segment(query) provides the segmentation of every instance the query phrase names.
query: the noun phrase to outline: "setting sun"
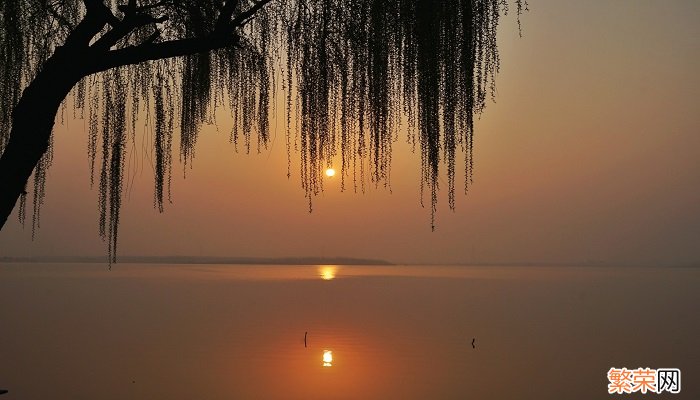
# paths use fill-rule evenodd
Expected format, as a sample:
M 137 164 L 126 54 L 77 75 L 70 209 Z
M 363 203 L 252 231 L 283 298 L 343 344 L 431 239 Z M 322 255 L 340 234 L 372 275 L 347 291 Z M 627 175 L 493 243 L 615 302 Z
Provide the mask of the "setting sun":
M 331 350 L 324 350 L 323 357 L 323 365 L 324 367 L 328 367 L 332 366 L 333 359 L 332 352 Z
M 325 172 L 326 176 L 331 177 L 333 177 L 336 173 L 336 171 L 332 168 L 327 168 Z

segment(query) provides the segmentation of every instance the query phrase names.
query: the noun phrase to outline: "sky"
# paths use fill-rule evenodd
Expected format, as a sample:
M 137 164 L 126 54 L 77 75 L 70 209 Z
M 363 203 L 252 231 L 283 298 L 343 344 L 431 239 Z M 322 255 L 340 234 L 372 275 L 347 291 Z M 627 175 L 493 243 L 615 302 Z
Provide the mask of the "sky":
M 391 190 L 369 188 L 365 193 L 340 192 L 338 176 L 326 179 L 324 192 L 314 200 L 314 211 L 309 213 L 296 164 L 287 178 L 284 126 L 275 122 L 271 145 L 259 154 L 235 153 L 226 133 L 206 125 L 199 140 L 193 167 L 185 173 L 182 164 L 173 165 L 172 202 L 161 215 L 153 208 L 152 163 L 142 154 L 129 160 L 130 187 L 123 197 L 118 255 L 270 257 L 337 256 L 383 259 L 398 263 L 544 263 L 632 265 L 700 265 L 700 77 L 700 2 L 692 0 L 646 1 L 587 1 L 529 0 L 529 12 L 522 17 L 523 35 L 520 39 L 514 15 L 503 18 L 498 36 L 501 64 L 494 102 L 489 103 L 475 126 L 474 183 L 466 196 L 459 185 L 455 212 L 449 211 L 445 192 L 441 193 L 435 232 L 431 231 L 429 209 L 421 207 L 419 185 L 420 157 L 400 140 L 395 147 Z M 90 189 L 86 123 L 67 112 L 55 129 L 55 153 L 39 230 L 33 241 L 30 222 L 24 229 L 13 215 L 0 233 L 0 256 L 106 256 L 107 246 L 98 237 L 97 189 Z

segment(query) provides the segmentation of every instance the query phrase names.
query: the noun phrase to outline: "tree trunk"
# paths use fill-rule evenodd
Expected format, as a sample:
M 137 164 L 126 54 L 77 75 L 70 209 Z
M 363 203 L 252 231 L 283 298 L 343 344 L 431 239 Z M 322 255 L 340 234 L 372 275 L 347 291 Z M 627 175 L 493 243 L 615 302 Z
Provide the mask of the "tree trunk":
M 71 89 L 84 75 L 78 67 L 81 59 L 79 55 L 64 48 L 58 48 L 53 56 L 48 59 L 35 78 L 25 90 L 13 111 L 9 141 L 0 159 L 0 230 L 4 226 L 20 195 L 24 192 L 32 172 L 48 148 L 49 142 L 58 108 Z

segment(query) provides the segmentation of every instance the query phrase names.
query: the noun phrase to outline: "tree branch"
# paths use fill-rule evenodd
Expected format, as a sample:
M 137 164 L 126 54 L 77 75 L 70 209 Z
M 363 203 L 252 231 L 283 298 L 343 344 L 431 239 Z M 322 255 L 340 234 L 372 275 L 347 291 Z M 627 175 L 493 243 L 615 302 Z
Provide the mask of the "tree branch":
M 74 28 L 72 24 L 62 15 L 55 9 L 53 4 L 49 4 L 48 2 L 44 2 L 42 5 L 47 12 L 62 26 L 66 28 L 70 31 Z
M 108 24 L 115 26 L 121 22 L 117 17 L 112 14 L 111 10 L 104 5 L 103 0 L 83 0 L 87 10 L 86 14 L 71 33 L 67 37 L 64 47 L 86 47 L 95 35 L 100 32 L 105 25 Z
M 92 12 L 99 18 L 103 19 L 107 23 L 113 26 L 117 25 L 121 22 L 111 11 L 104 3 L 104 0 L 82 0 L 86 6 L 88 14 Z
M 256 2 L 252 7 L 236 16 L 231 22 L 231 27 L 233 28 L 244 25 L 247 21 L 249 19 L 258 11 L 264 6 L 272 0 L 261 0 Z
M 165 21 L 169 18 L 167 16 L 155 17 L 145 14 L 128 14 L 121 22 L 95 42 L 91 47 L 98 50 L 108 50 L 120 40 L 126 36 L 131 32 L 141 27 L 151 24 L 160 23 Z
M 155 30 L 142 44 L 150 44 L 152 43 L 160 36 L 161 32 L 157 27 Z
M 218 31 L 224 31 L 228 26 L 231 18 L 235 10 L 238 0 L 227 0 L 224 4 L 222 8 L 219 16 L 217 20 L 215 30 Z
M 136 12 L 136 0 L 129 0 L 128 4 L 126 5 L 119 5 L 118 4 L 117 9 L 126 15 L 127 17 L 135 14 Z
M 120 66 L 136 64 L 147 61 L 151 61 L 206 52 L 238 44 L 238 37 L 234 36 L 225 37 L 217 35 L 210 35 L 206 37 L 181 39 L 159 43 L 145 43 L 135 46 L 131 46 L 106 52 L 97 53 L 90 61 L 87 67 L 87 74 L 96 73 Z
M 172 40 L 160 43 L 154 43 L 159 33 L 157 29 L 146 41 L 140 44 L 112 50 L 108 50 L 130 32 L 146 25 L 164 21 L 167 17 L 156 18 L 146 14 L 127 15 L 124 19 L 112 24 L 113 28 L 91 46 L 92 54 L 86 69 L 88 74 L 96 73 L 120 66 L 136 64 L 143 62 L 207 52 L 225 47 L 234 46 L 239 43 L 239 37 L 233 33 L 234 29 L 246 23 L 263 7 L 272 0 L 260 0 L 255 2 L 253 6 L 233 17 L 238 0 L 229 0 L 224 3 L 213 32 L 202 37 Z M 83 0 L 88 4 L 92 4 L 91 9 L 96 10 L 104 8 L 115 18 L 102 2 L 102 0 Z M 128 6 L 122 6 L 123 12 L 131 11 L 134 7 L 138 8 L 134 2 L 130 2 Z M 166 3 L 164 1 L 153 5 L 155 7 Z

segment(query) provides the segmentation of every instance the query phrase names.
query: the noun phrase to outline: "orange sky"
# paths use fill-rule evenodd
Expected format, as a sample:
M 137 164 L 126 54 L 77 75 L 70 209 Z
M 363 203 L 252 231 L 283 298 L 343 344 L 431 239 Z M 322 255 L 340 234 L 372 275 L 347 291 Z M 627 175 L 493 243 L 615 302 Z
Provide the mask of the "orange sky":
M 700 118 L 698 99 L 700 95 L 700 4 L 696 1 L 618 1 L 564 2 L 553 0 L 529 0 L 531 11 L 523 17 L 524 38 L 518 38 L 516 21 L 511 15 L 502 21 L 499 42 L 502 59 L 495 105 L 491 103 L 476 125 L 475 182 L 467 196 L 457 195 L 457 212 L 450 212 L 442 198 L 435 232 L 430 232 L 430 213 L 419 204 L 419 156 L 411 153 L 400 138 L 394 156 L 391 193 L 380 187 L 363 194 L 340 193 L 337 176 L 326 181 L 326 191 L 314 201 L 314 212 L 309 215 L 296 164 L 287 180 L 284 128 L 280 125 L 268 150 L 259 155 L 235 154 L 226 134 L 206 126 L 199 142 L 194 167 L 182 180 L 182 165 L 173 166 L 173 202 L 162 215 L 153 209 L 152 169 L 147 159 L 131 162 L 132 189 L 125 193 L 119 244 L 119 255 L 286 256 L 340 256 L 381 258 L 396 262 L 436 263 L 449 262 L 602 262 L 618 264 L 683 264 L 700 262 Z M 32 243 L 30 226 L 23 229 L 13 216 L 0 235 L 0 255 L 15 256 L 61 255 L 106 255 L 106 246 L 98 238 L 97 190 L 90 190 L 85 121 L 70 119 L 67 112 L 64 126 L 57 125 L 55 161 L 50 173 L 40 232 Z

